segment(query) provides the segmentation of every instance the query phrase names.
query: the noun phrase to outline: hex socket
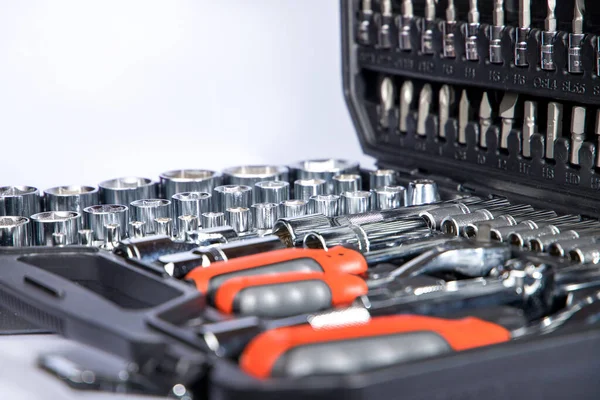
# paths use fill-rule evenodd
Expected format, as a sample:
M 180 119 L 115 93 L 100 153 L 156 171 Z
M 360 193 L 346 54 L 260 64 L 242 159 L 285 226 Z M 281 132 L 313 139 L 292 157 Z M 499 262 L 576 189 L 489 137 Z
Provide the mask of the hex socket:
M 260 230 L 268 230 L 272 229 L 278 218 L 277 213 L 278 209 L 278 205 L 274 203 L 257 203 L 252 205 L 252 222 L 255 229 Z
M 184 215 L 193 215 L 199 218 L 203 213 L 210 212 L 213 210 L 212 194 L 204 192 L 184 192 L 174 194 L 171 199 L 173 206 L 173 216 L 177 218 Z
M 230 208 L 225 211 L 225 218 L 227 225 L 231 226 L 237 233 L 242 233 L 250 231 L 252 227 L 251 210 L 247 208 L 241 207 L 235 208 Z
M 120 236 L 123 238 L 127 237 L 128 224 L 129 220 L 129 207 L 122 205 L 114 204 L 112 205 L 97 205 L 85 208 L 84 210 L 84 214 L 87 226 L 93 233 L 93 239 L 96 241 L 104 241 L 105 237 L 104 228 L 105 225 L 114 224 L 118 224 L 120 228 Z
M 333 179 L 334 176 L 344 174 L 352 174 L 359 173 L 359 163 L 357 162 L 339 159 L 320 159 L 316 160 L 309 160 L 303 161 L 292 166 L 292 168 L 296 174 L 296 179 L 324 179 L 327 183 L 326 193 L 330 194 L 334 192 Z
M 385 169 L 380 169 L 369 173 L 370 180 L 370 184 L 369 189 L 374 190 L 388 186 L 395 186 L 397 183 L 397 172 L 393 170 Z
M 123 177 L 101 182 L 99 185 L 101 202 L 104 204 L 115 205 L 115 204 L 129 206 L 131 202 L 142 199 L 152 199 L 157 197 L 157 184 L 150 179 L 137 177 Z
M 406 205 L 406 188 L 402 186 L 384 186 L 373 190 L 372 205 L 373 210 L 385 210 L 398 208 Z
M 327 188 L 327 182 L 322 179 L 302 179 L 294 181 L 294 198 L 300 200 L 304 200 L 308 201 L 311 197 L 326 194 Z
M 30 245 L 30 221 L 28 218 L 20 216 L 5 216 L 0 218 L 0 247 L 22 247 Z
M 342 193 L 341 198 L 341 213 L 346 214 L 356 214 L 363 213 L 367 212 L 371 210 L 371 199 L 372 193 L 367 191 L 354 191 L 352 192 L 346 192 Z
M 213 192 L 213 210 L 217 212 L 223 212 L 230 208 L 238 208 L 236 207 L 249 208 L 253 203 L 252 187 L 244 185 L 223 185 L 215 188 Z
M 221 227 L 225 225 L 225 216 L 223 212 L 211 212 L 207 213 L 203 213 L 201 216 L 201 224 L 203 229 L 214 228 Z
M 228 168 L 223 170 L 224 184 L 227 185 L 243 185 L 253 188 L 256 183 L 264 181 L 289 181 L 289 170 L 287 167 L 271 165 L 249 165 L 245 166 L 237 166 Z M 256 195 L 252 194 L 252 203 L 241 207 L 250 207 L 251 204 L 258 201 Z M 223 211 L 227 208 L 223 209 L 218 211 Z
M 29 186 L 5 186 L 0 188 L 0 216 L 20 216 L 29 217 L 40 212 L 41 208 L 39 192 L 37 188 Z
M 435 203 L 441 201 L 439 191 L 437 185 L 434 181 L 427 179 L 418 179 L 420 180 L 410 181 L 407 190 L 407 199 L 408 205 L 421 205 Z
M 166 199 L 171 199 L 175 194 L 187 192 L 200 192 L 211 193 L 214 188 L 222 184 L 222 175 L 218 172 L 210 170 L 194 169 L 184 169 L 180 170 L 174 170 L 165 172 L 159 175 L 161 186 L 162 197 Z
M 159 222 L 158 224 L 157 219 L 164 218 L 171 218 L 171 203 L 169 200 L 161 199 L 143 199 L 134 201 L 130 205 L 130 211 L 132 220 L 139 221 L 144 223 L 146 235 L 158 234 Z
M 256 183 L 254 188 L 256 201 L 258 203 L 274 203 L 278 204 L 284 201 L 289 199 L 289 183 L 285 181 L 262 181 Z
M 340 215 L 340 196 L 336 195 L 316 195 L 318 196 L 313 196 L 309 199 L 308 210 L 309 214 L 322 214 L 328 217 L 334 217 Z
M 32 215 L 31 219 L 33 223 L 33 244 L 39 246 L 68 245 L 78 244 L 79 240 L 78 232 L 81 228 L 81 214 L 74 211 L 49 211 Z
M 48 211 L 75 211 L 81 213 L 86 208 L 100 203 L 99 196 L 99 192 L 98 188 L 91 186 L 82 186 L 73 185 L 69 186 L 61 186 L 48 189 L 44 191 L 45 205 L 45 209 Z
M 307 211 L 308 201 L 296 199 L 297 200 L 288 200 L 284 201 L 279 204 L 279 209 L 278 214 L 279 218 L 288 218 L 306 215 Z
M 332 178 L 334 187 L 334 194 L 341 195 L 346 192 L 354 192 L 362 190 L 362 179 L 360 175 L 356 174 L 340 174 L 342 175 L 337 175 Z

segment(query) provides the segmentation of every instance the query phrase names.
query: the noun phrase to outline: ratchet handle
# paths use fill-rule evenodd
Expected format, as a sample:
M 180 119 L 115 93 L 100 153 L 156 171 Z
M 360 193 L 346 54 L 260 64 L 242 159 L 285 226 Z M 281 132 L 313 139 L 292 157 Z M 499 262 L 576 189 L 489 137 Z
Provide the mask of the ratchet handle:
M 341 246 L 337 246 L 328 250 L 316 249 L 309 249 L 287 248 L 215 263 L 206 268 L 198 267 L 194 269 L 186 275 L 186 279 L 194 281 L 197 289 L 211 297 L 224 282 L 230 279 L 243 276 L 249 276 L 295 272 L 315 272 L 360 275 L 367 271 L 368 265 L 361 253 Z
M 269 318 L 279 318 L 308 313 L 312 313 L 340 306 L 348 306 L 358 297 L 367 294 L 368 288 L 365 280 L 355 275 L 345 274 L 328 274 L 317 272 L 291 272 L 287 273 L 234 278 L 225 282 L 217 289 L 214 300 L 217 308 L 224 313 L 245 316 L 253 316 Z
M 310 375 L 359 373 L 396 364 L 509 341 L 512 333 L 502 326 L 476 318 L 470 317 L 454 320 L 412 315 L 396 315 L 373 318 L 365 324 L 321 329 L 317 330 L 308 325 L 284 327 L 267 331 L 254 338 L 246 347 L 240 358 L 240 366 L 248 374 L 258 378 L 283 377 L 300 377 Z

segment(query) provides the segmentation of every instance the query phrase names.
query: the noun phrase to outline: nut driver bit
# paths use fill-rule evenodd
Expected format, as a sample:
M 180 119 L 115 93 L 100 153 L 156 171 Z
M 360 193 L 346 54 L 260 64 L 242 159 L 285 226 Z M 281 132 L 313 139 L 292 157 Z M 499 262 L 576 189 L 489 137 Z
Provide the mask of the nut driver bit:
M 519 67 L 527 67 L 528 65 L 527 55 L 529 34 L 531 29 L 531 0 L 519 0 L 519 25 L 516 30 L 515 45 L 515 65 Z
M 469 4 L 468 23 L 466 26 L 465 43 L 465 56 L 467 60 L 472 61 L 479 61 L 478 42 L 480 22 L 480 14 L 478 10 L 478 0 L 469 0 Z
M 504 15 L 504 0 L 494 0 L 493 23 L 489 29 L 490 44 L 489 45 L 489 55 L 490 63 L 497 64 L 501 64 L 505 61 L 502 56 L 502 36 L 505 28 Z
M 433 31 L 435 27 L 436 6 L 437 0 L 425 0 L 425 8 L 424 19 L 422 20 L 421 43 L 421 51 L 423 54 L 430 55 L 434 53 L 433 44 Z
M 379 16 L 378 33 L 378 40 L 377 44 L 379 48 L 383 49 L 387 49 L 391 48 L 392 44 L 392 30 L 391 30 L 393 22 L 392 7 L 392 0 L 381 0 L 381 15 Z
M 554 60 L 554 44 L 557 33 L 557 21 L 555 12 L 557 0 L 547 0 L 547 16 L 545 20 L 544 29 L 541 34 L 541 45 L 540 50 L 541 54 L 540 58 L 541 62 L 541 69 L 549 71 L 555 70 L 556 66 Z
M 401 16 L 399 16 L 397 20 L 397 24 L 399 28 L 399 38 L 398 36 L 400 50 L 407 51 L 412 51 L 411 34 L 412 27 L 411 25 L 414 18 L 413 9 L 413 5 L 412 0 L 403 0 L 401 7 Z
M 448 4 L 446 10 L 446 19 L 443 24 L 443 57 L 452 59 L 456 57 L 455 38 L 454 31 L 457 23 L 456 16 L 456 8 L 454 4 L 454 0 L 448 0 Z
M 568 64 L 568 71 L 572 74 L 579 74 L 583 73 L 582 45 L 586 35 L 583 32 L 584 24 L 585 0 L 575 0 L 574 15 L 572 22 L 572 31 L 569 35 Z

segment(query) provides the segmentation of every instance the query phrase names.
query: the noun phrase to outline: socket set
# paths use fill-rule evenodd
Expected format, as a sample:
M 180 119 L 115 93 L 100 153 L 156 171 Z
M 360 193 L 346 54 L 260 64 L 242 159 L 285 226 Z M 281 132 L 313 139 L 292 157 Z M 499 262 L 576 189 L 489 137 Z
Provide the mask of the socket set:
M 344 93 L 364 152 L 378 159 L 375 171 L 346 159 L 307 160 L 288 165 L 244 165 L 217 171 L 200 169 L 172 170 L 153 177 L 121 177 L 90 186 L 65 186 L 42 190 L 30 186 L 0 187 L 0 308 L 13 313 L 23 332 L 51 331 L 115 356 L 121 361 L 109 366 L 103 357 L 49 351 L 38 358 L 38 365 L 77 390 L 124 392 L 184 399 L 376 398 L 401 396 L 407 399 L 480 399 L 482 395 L 509 398 L 595 398 L 600 388 L 596 373 L 600 363 L 589 351 L 600 344 L 600 222 L 598 142 L 600 126 L 595 97 L 598 75 L 599 6 L 579 0 L 341 0 Z

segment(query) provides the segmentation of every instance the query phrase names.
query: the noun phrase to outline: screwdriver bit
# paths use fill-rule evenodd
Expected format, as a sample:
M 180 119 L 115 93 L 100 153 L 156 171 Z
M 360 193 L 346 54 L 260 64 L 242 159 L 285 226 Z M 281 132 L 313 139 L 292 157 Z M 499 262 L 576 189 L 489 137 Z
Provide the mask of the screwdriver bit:
M 489 29 L 490 42 L 489 47 L 489 54 L 490 62 L 496 64 L 502 64 L 503 62 L 501 45 L 502 37 L 504 30 L 504 0 L 494 0 L 493 23 Z
M 586 111 L 585 107 L 574 107 L 572 111 L 571 130 L 571 154 L 570 161 L 572 164 L 579 165 L 579 151 L 583 145 L 585 129 Z
M 454 90 L 451 86 L 447 85 L 443 85 L 440 91 L 439 98 L 439 137 L 446 137 L 446 125 L 450 117 L 451 110 L 455 101 L 455 94 Z
M 378 35 L 378 47 L 384 49 L 389 49 L 391 46 L 391 26 L 393 22 L 392 8 L 392 4 L 391 0 L 381 0 L 381 14 L 379 22 Z
M 425 11 L 424 19 L 422 20 L 421 43 L 421 50 L 423 54 L 433 54 L 433 30 L 435 26 L 435 18 L 436 10 L 435 6 L 436 0 L 426 0 Z
M 544 30 L 541 35 L 541 68 L 544 70 L 555 70 L 554 55 L 554 43 L 557 33 L 557 22 L 555 13 L 556 5 L 556 0 L 547 0 L 547 16 L 545 20 L 545 25 Z
M 361 13 L 360 17 L 360 21 L 358 29 L 358 40 L 359 44 L 364 45 L 370 45 L 370 31 L 371 21 L 373 13 L 372 8 L 372 4 L 371 0 L 362 0 Z
M 399 128 L 400 132 L 407 132 L 407 120 L 410 113 L 410 109 L 413 101 L 414 91 L 414 86 L 412 81 L 407 80 L 402 84 L 400 94 L 399 120 Z
M 554 145 L 557 139 L 562 136 L 562 124 L 563 122 L 562 117 L 563 107 L 561 103 L 551 102 L 548 104 L 547 119 L 546 146 L 546 158 L 550 159 L 554 159 Z
M 466 27 L 467 32 L 465 36 L 465 53 L 466 59 L 472 61 L 476 61 L 479 59 L 478 48 L 478 38 L 480 22 L 480 13 L 479 15 L 477 0 L 469 0 L 469 5 L 470 7 L 468 15 L 468 24 Z
M 456 58 L 455 39 L 454 30 L 456 26 L 456 9 L 454 4 L 454 0 L 448 0 L 448 5 L 446 11 L 446 19 L 443 25 L 443 56 L 446 58 Z
M 518 95 L 513 93 L 506 93 L 504 96 L 500 105 L 500 110 L 499 114 L 502 119 L 502 123 L 501 140 L 500 146 L 505 149 L 508 148 L 508 138 L 510 133 L 513 128 L 514 121 L 516 112 L 516 107 L 518 100 Z
M 569 34 L 568 67 L 569 73 L 576 74 L 583 73 L 582 49 L 581 47 L 585 37 L 583 29 L 585 6 L 584 0 L 575 0 L 574 17 L 572 23 L 572 33 Z
M 403 0 L 401 7 L 401 15 L 398 19 L 397 23 L 399 30 L 399 48 L 404 51 L 412 51 L 411 36 L 411 25 L 414 17 L 412 0 Z
M 531 21 L 531 0 L 519 0 L 519 26 L 516 31 L 515 50 L 515 66 L 525 67 L 528 66 L 527 54 L 528 46 L 527 42 L 529 37 Z
M 394 103 L 394 86 L 392 81 L 388 76 L 382 80 L 380 87 L 380 107 L 379 105 L 380 123 L 381 127 L 385 129 L 389 128 L 390 124 L 390 116 L 393 109 Z
M 483 95 L 479 110 L 480 137 L 480 146 L 487 149 L 487 143 L 486 134 L 488 130 L 492 123 L 492 108 L 488 96 L 487 92 L 484 92 Z
M 466 144 L 466 127 L 469 122 L 470 118 L 470 102 L 468 98 L 466 90 L 463 90 L 460 101 L 459 106 L 458 129 L 458 142 L 462 144 Z
M 426 122 L 430 112 L 432 100 L 432 88 L 430 84 L 425 84 L 420 94 L 418 111 L 417 128 L 417 134 L 422 136 L 426 136 Z
M 598 110 L 596 114 L 596 121 L 595 132 L 597 140 L 596 151 L 596 166 L 600 168 L 600 110 Z
M 525 157 L 531 157 L 531 136 L 535 133 L 537 129 L 536 124 L 537 104 L 532 101 L 526 101 L 524 109 L 525 109 L 522 136 L 523 143 L 522 144 L 522 155 Z

